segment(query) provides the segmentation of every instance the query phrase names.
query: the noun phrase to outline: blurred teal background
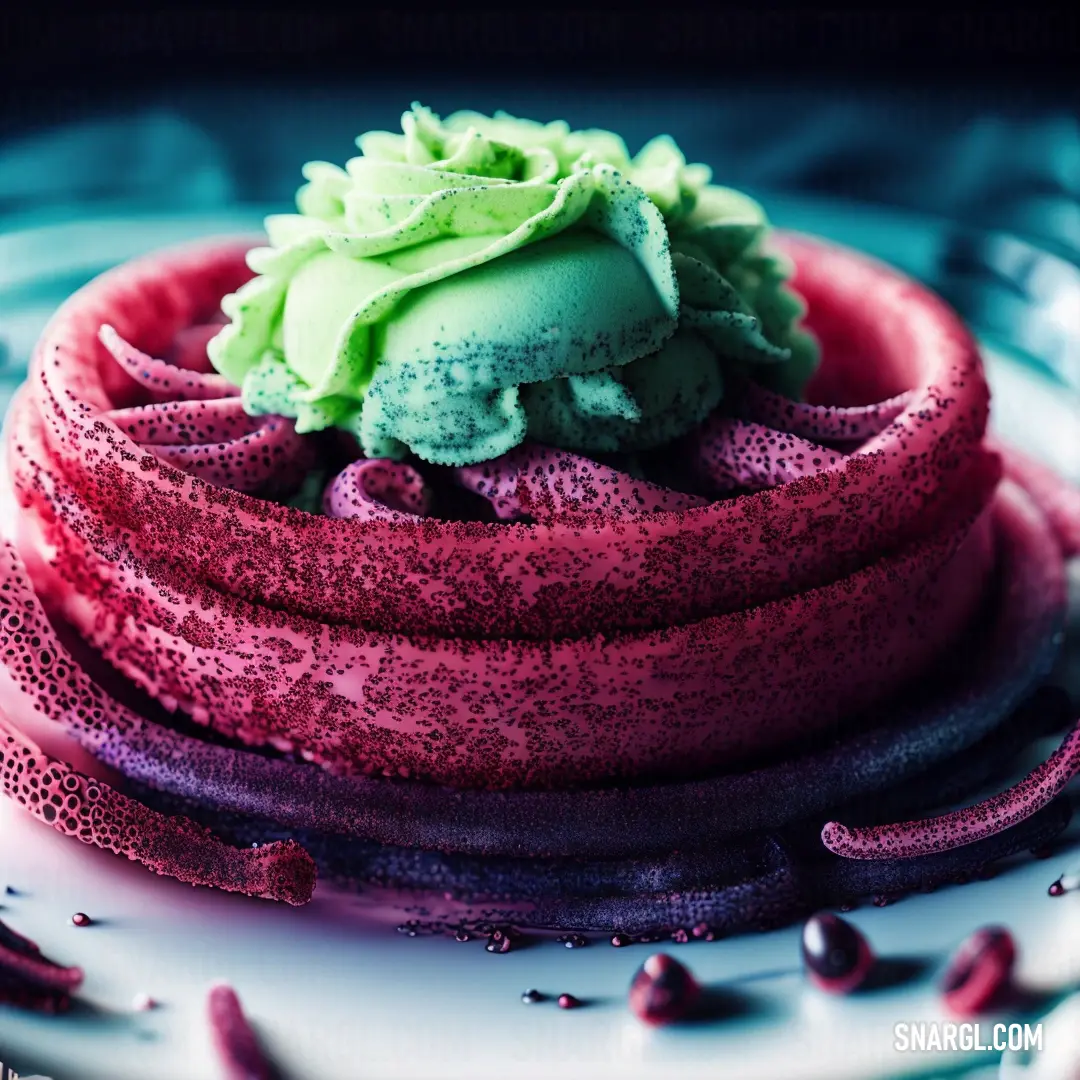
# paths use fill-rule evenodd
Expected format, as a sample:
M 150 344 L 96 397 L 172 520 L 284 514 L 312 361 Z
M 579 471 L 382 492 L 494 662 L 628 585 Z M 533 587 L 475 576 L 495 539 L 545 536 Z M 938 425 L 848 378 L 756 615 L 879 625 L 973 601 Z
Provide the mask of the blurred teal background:
M 338 81 L 172 82 L 158 94 L 146 90 L 127 106 L 72 108 L 66 115 L 4 124 L 0 144 L 0 391 L 4 399 L 21 378 L 30 349 L 46 318 L 65 295 L 106 266 L 157 246 L 209 233 L 256 228 L 264 213 L 289 208 L 305 160 L 343 161 L 355 152 L 353 138 L 365 129 L 397 127 L 400 114 L 415 97 L 439 111 L 500 108 L 537 119 L 566 118 L 574 127 L 609 126 L 625 135 L 632 151 L 659 131 L 673 135 L 691 159 L 711 163 L 717 181 L 747 190 L 762 200 L 776 224 L 831 236 L 891 261 L 939 289 L 988 338 L 1070 386 L 1080 388 L 1080 121 L 1071 105 L 899 88 L 787 83 L 649 86 L 529 80 L 527 85 L 447 78 L 380 78 L 369 83 Z

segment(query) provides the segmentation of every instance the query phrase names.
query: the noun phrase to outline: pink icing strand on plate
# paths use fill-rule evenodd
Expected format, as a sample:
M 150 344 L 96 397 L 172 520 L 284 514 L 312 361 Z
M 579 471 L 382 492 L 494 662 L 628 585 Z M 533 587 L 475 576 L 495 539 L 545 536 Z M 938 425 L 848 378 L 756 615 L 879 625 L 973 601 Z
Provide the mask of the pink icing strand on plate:
M 69 993 L 81 985 L 84 976 L 82 968 L 61 966 L 43 956 L 35 943 L 14 931 L 0 920 L 0 975 L 13 976 L 42 988 Z
M 958 848 L 1004 831 L 1027 818 L 1053 800 L 1080 771 L 1080 722 L 1050 758 L 1013 787 L 980 803 L 933 818 L 888 825 L 850 829 L 835 821 L 824 825 L 821 835 L 824 846 L 835 854 L 854 859 L 882 859 L 909 858 Z
M 309 855 L 295 841 L 275 842 L 256 849 L 239 850 L 220 842 L 206 829 L 185 818 L 165 816 L 52 758 L 27 738 L 0 711 L 0 787 L 34 817 L 58 831 L 136 861 L 159 873 L 183 881 L 295 904 L 307 903 L 315 884 L 315 866 Z M 3 614 L 7 625 L 11 614 Z
M 62 966 L 43 956 L 35 943 L 16 932 L 0 920 L 0 1002 L 51 1014 L 66 1011 L 70 1005 L 70 996 L 83 982 L 82 968 Z
M 222 1066 L 224 1080 L 272 1080 L 273 1073 L 259 1046 L 258 1041 L 244 1013 L 237 994 L 231 986 L 222 983 L 212 986 L 207 997 L 207 1012 L 212 1038 Z

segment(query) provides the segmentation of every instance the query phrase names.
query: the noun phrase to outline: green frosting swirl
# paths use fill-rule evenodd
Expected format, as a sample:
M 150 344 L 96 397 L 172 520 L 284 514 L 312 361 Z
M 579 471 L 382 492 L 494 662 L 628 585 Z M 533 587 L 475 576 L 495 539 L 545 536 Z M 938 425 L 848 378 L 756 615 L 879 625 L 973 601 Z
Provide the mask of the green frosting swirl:
M 458 112 L 444 120 L 417 104 L 402 117 L 402 134 L 370 131 L 357 140 L 362 153 L 341 168 L 320 161 L 305 165 L 295 213 L 266 219 L 270 246 L 251 250 L 248 263 L 257 276 L 221 304 L 231 321 L 210 343 L 209 355 L 217 370 L 241 387 L 246 411 L 294 416 L 300 433 L 336 426 L 355 432 L 367 456 L 401 457 L 410 452 L 438 464 L 461 465 L 491 459 L 530 437 L 567 449 L 591 452 L 637 451 L 665 443 L 697 425 L 722 399 L 724 370 L 768 369 L 769 383 L 797 395 L 817 362 L 812 340 L 797 327 L 802 304 L 785 285 L 791 268 L 760 249 L 768 224 L 759 205 L 738 192 L 711 185 L 707 166 L 688 163 L 669 136 L 657 137 L 632 158 L 620 136 L 602 130 L 571 131 L 568 125 Z

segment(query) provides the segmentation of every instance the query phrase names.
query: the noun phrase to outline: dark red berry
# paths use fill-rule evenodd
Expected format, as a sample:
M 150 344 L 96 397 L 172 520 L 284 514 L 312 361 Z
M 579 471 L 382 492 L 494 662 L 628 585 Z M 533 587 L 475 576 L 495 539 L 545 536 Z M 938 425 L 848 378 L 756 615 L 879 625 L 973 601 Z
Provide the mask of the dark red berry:
M 77 927 L 83 927 L 91 925 L 92 921 L 89 916 L 82 912 L 77 912 L 71 916 L 71 923 Z
M 581 1006 L 582 1002 L 573 995 L 567 993 L 559 994 L 557 1001 L 558 1006 L 563 1009 L 573 1009 Z
M 522 993 L 521 998 L 522 1002 L 526 1004 L 535 1004 L 545 1000 L 545 996 L 539 991 L 535 989 L 529 989 Z
M 942 981 L 941 989 L 945 1005 L 956 1016 L 970 1016 L 979 1013 L 995 1002 L 1010 984 L 1016 957 L 1015 941 L 1009 931 L 1002 927 L 991 926 L 978 929 L 962 943 L 949 962 Z
M 509 952 L 512 948 L 512 944 L 510 938 L 500 931 L 495 931 L 489 938 L 485 946 L 486 952 L 502 954 Z
M 659 953 L 648 957 L 632 979 L 629 994 L 630 1008 L 637 1017 L 647 1024 L 660 1025 L 674 1022 L 686 1016 L 696 1004 L 700 996 L 700 988 L 696 980 L 685 966 L 667 954 Z
M 466 931 L 462 929 L 456 931 L 454 936 L 456 941 L 461 942 L 467 942 L 471 940 L 470 934 Z
M 819 913 L 810 918 L 804 927 L 802 938 L 802 955 L 812 981 L 823 989 L 833 993 L 847 993 L 861 985 L 873 967 L 874 959 L 872 951 L 862 934 L 851 924 L 831 913 Z
M 630 944 L 632 939 L 626 934 L 616 932 L 611 938 L 611 945 L 615 947 L 623 947 Z
M 1048 889 L 1048 894 L 1053 897 L 1064 895 L 1065 891 L 1066 891 L 1060 879 L 1051 884 Z

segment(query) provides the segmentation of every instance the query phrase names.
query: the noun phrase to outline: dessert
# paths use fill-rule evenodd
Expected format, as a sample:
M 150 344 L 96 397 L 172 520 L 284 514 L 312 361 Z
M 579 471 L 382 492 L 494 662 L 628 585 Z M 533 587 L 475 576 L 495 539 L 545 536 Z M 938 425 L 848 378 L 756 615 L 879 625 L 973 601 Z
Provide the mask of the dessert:
M 302 904 L 317 878 L 446 897 L 447 922 L 645 934 L 667 927 L 702 936 L 776 924 L 857 894 L 890 894 L 956 877 L 1056 835 L 1069 819 L 1061 788 L 1077 767 L 1077 734 L 1028 780 L 976 809 L 926 820 L 996 777 L 1033 737 L 1064 726 L 1070 706 L 1052 693 L 1031 696 L 1059 647 L 1065 611 L 1064 558 L 1080 548 L 1080 497 L 1044 469 L 986 441 L 988 391 L 973 338 L 943 302 L 886 266 L 813 238 L 769 233 L 763 211 L 660 138 L 632 158 L 616 135 L 472 114 L 439 118 L 416 105 L 397 134 L 367 133 L 349 166 L 308 165 L 296 213 L 268 219 L 269 247 L 248 238 L 204 241 L 118 267 L 71 297 L 45 331 L 7 426 L 8 480 L 21 512 L 3 554 L 1 772 L 4 789 L 47 824 L 184 880 Z M 112 771 L 107 779 L 48 756 L 29 733 L 44 718 Z

